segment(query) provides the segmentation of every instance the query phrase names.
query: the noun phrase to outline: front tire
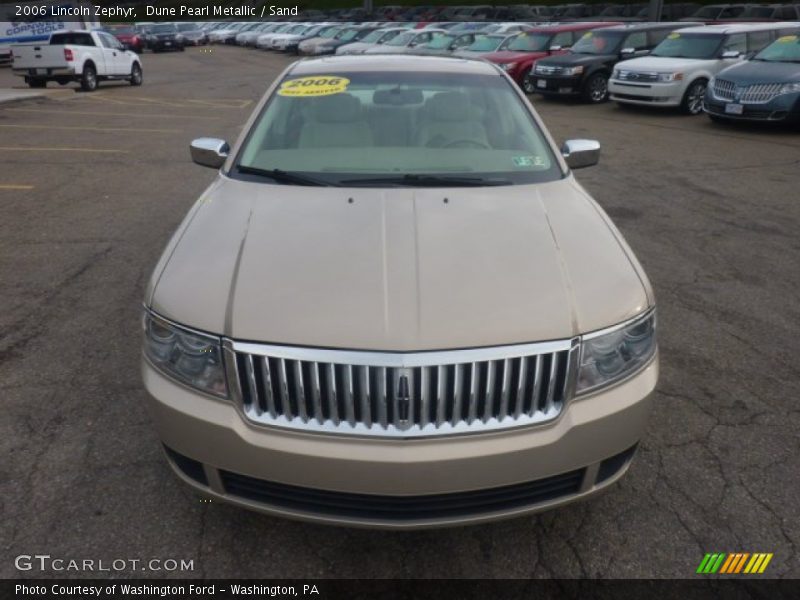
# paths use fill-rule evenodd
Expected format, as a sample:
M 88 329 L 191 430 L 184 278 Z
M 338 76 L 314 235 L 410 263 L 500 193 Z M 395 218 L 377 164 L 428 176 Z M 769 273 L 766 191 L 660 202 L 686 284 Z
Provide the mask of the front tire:
M 82 90 L 88 92 L 96 90 L 98 86 L 97 75 L 95 67 L 91 65 L 85 65 L 83 71 L 80 82 Z
M 530 72 L 524 76 L 521 87 L 526 94 L 530 95 L 536 92 L 535 82 Z
M 606 102 L 608 98 L 608 76 L 603 73 L 596 73 L 591 75 L 584 86 L 583 97 L 585 101 L 594 104 L 598 104 Z
M 702 113 L 702 106 L 708 82 L 704 79 L 698 79 L 690 84 L 684 95 L 681 105 L 682 112 L 689 115 L 697 115 Z
M 143 81 L 143 75 L 141 67 L 138 63 L 133 63 L 131 71 L 130 82 L 132 86 L 140 86 Z

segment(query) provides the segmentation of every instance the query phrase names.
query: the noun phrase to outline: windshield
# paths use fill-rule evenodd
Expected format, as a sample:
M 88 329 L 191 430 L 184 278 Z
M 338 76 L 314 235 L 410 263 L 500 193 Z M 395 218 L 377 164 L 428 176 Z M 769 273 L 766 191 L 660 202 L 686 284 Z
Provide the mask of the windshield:
M 198 30 L 198 28 L 196 24 L 192 23 L 185 23 L 178 25 L 179 32 L 180 31 L 194 31 Z
M 380 30 L 376 30 L 369 34 L 364 38 L 363 37 L 362 42 L 367 43 L 377 43 L 383 36 L 387 34 L 387 32 Z
M 172 33 L 176 31 L 175 26 L 171 24 L 158 24 L 150 26 L 149 31 L 152 33 Z
M 505 41 L 499 49 L 504 50 L 522 52 L 533 52 L 544 51 L 550 47 L 550 41 L 553 37 L 553 33 L 521 33 Z
M 505 38 L 505 36 L 484 36 L 477 36 L 474 42 L 465 49 L 466 51 L 483 52 L 490 52 L 496 50 Z
M 457 35 L 445 34 L 434 34 L 433 39 L 424 46 L 431 49 L 443 49 L 448 48 L 451 43 L 458 37 Z
M 754 58 L 754 60 L 773 62 L 785 62 L 800 63 L 800 35 L 788 35 L 780 38 L 757 54 Z
M 133 27 L 125 26 L 114 26 L 109 28 L 109 32 L 115 35 L 132 35 L 136 33 L 136 31 Z
M 590 32 L 585 33 L 572 47 L 572 52 L 582 54 L 598 55 L 605 54 L 613 54 L 617 53 L 625 34 L 618 32 Z
M 408 44 L 417 34 L 413 32 L 408 32 L 397 36 L 384 44 L 387 46 L 404 46 Z
M 682 34 L 675 32 L 670 34 L 651 52 L 651 56 L 664 57 L 701 59 L 706 59 L 713 58 L 716 54 L 724 36 L 709 34 Z
M 276 168 L 281 175 L 294 174 L 330 185 L 366 185 L 368 180 L 380 180 L 387 185 L 420 185 L 434 178 L 450 181 L 456 179 L 469 185 L 515 184 L 557 180 L 563 174 L 542 133 L 511 84 L 503 76 L 433 72 L 356 72 L 285 78 L 249 132 L 230 175 L 277 180 L 268 173 Z
M 693 14 L 692 17 L 699 18 L 707 18 L 711 19 L 715 18 L 719 15 L 720 11 L 720 7 L 709 6 L 700 9 Z
M 342 41 L 347 41 L 353 39 L 359 31 L 358 29 L 348 29 L 341 32 L 335 36 L 335 39 Z
M 332 38 L 342 31 L 340 27 L 335 26 L 330 29 L 326 30 L 325 32 L 320 34 L 320 37 L 327 38 Z

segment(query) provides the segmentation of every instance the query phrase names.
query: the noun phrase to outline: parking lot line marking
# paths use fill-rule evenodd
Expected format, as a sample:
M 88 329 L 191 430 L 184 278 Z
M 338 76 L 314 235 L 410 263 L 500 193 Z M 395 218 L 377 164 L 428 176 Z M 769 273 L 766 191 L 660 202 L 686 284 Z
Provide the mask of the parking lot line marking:
M 68 115 L 107 116 L 154 118 L 167 118 L 172 119 L 177 118 L 200 119 L 220 119 L 223 117 L 203 115 L 167 114 L 126 113 L 119 113 L 98 111 L 86 112 L 88 111 L 60 110 L 34 109 L 16 108 L 5 108 L 4 111 L 15 112 L 46 113 L 64 115 Z
M 34 185 L 12 184 L 0 184 L 0 190 L 29 190 L 34 189 Z
M 118 128 L 71 126 L 28 125 L 0 124 L 0 128 L 35 129 L 77 130 L 96 131 L 121 132 L 137 132 L 160 133 L 180 133 L 182 130 L 172 129 L 134 128 Z
M 130 153 L 126 150 L 108 149 L 81 148 L 69 147 L 24 147 L 0 146 L 0 151 L 42 151 L 65 152 L 99 153 Z
M 103 94 L 96 94 L 96 93 L 86 98 L 115 104 L 137 106 L 149 105 L 166 106 L 176 108 L 200 108 L 217 109 L 221 108 L 226 109 L 242 109 L 252 103 L 252 100 L 243 100 L 239 99 L 231 100 L 224 100 L 184 99 L 173 101 L 157 98 L 134 96 L 127 96 L 124 98 L 118 98 Z

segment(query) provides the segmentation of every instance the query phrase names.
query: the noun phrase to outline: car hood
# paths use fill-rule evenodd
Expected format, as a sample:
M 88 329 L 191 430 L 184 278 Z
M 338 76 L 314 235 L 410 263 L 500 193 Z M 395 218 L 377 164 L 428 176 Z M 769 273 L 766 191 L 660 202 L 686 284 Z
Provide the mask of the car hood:
M 171 242 L 153 276 L 147 302 L 159 314 L 188 326 L 242 340 L 321 347 L 405 351 L 487 346 L 561 339 L 621 322 L 643 311 L 650 303 L 646 278 L 616 229 L 572 177 L 546 184 L 501 187 L 446 189 L 390 188 L 382 189 L 281 186 L 233 180 L 221 175 L 195 206 Z
M 514 62 L 522 59 L 531 58 L 540 58 L 549 54 L 545 51 L 539 52 L 522 52 L 500 51 L 483 55 L 484 58 L 495 63 L 501 63 Z
M 622 70 L 645 71 L 665 71 L 696 68 L 705 63 L 714 63 L 717 59 L 694 59 L 648 56 L 628 60 L 617 63 L 616 68 Z
M 594 54 L 566 54 L 548 57 L 538 61 L 536 65 L 561 66 L 577 66 L 603 63 L 609 60 L 616 58 L 617 54 L 604 54 L 600 55 Z
M 783 62 L 751 61 L 746 61 L 730 67 L 721 72 L 717 77 L 729 80 L 741 85 L 764 83 L 787 83 L 800 81 L 800 64 Z

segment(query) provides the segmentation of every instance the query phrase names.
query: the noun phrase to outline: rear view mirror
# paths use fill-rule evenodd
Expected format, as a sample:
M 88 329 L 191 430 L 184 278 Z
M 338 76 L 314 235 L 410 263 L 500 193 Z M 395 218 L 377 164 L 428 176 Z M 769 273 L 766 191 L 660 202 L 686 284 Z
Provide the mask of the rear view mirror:
M 740 57 L 741 56 L 741 52 L 734 50 L 727 50 L 722 53 L 721 58 L 724 59 L 735 59 Z
M 224 164 L 229 154 L 230 148 L 227 142 L 223 140 L 214 138 L 199 138 L 192 141 L 190 145 L 190 152 L 193 161 L 200 165 L 218 169 Z
M 596 165 L 599 161 L 601 147 L 599 142 L 594 140 L 578 139 L 566 141 L 562 147 L 561 152 L 568 166 L 572 169 L 578 169 Z
M 421 89 L 406 90 L 395 88 L 393 89 L 375 91 L 373 95 L 373 103 L 376 105 L 388 105 L 397 106 L 422 104 L 425 99 Z

